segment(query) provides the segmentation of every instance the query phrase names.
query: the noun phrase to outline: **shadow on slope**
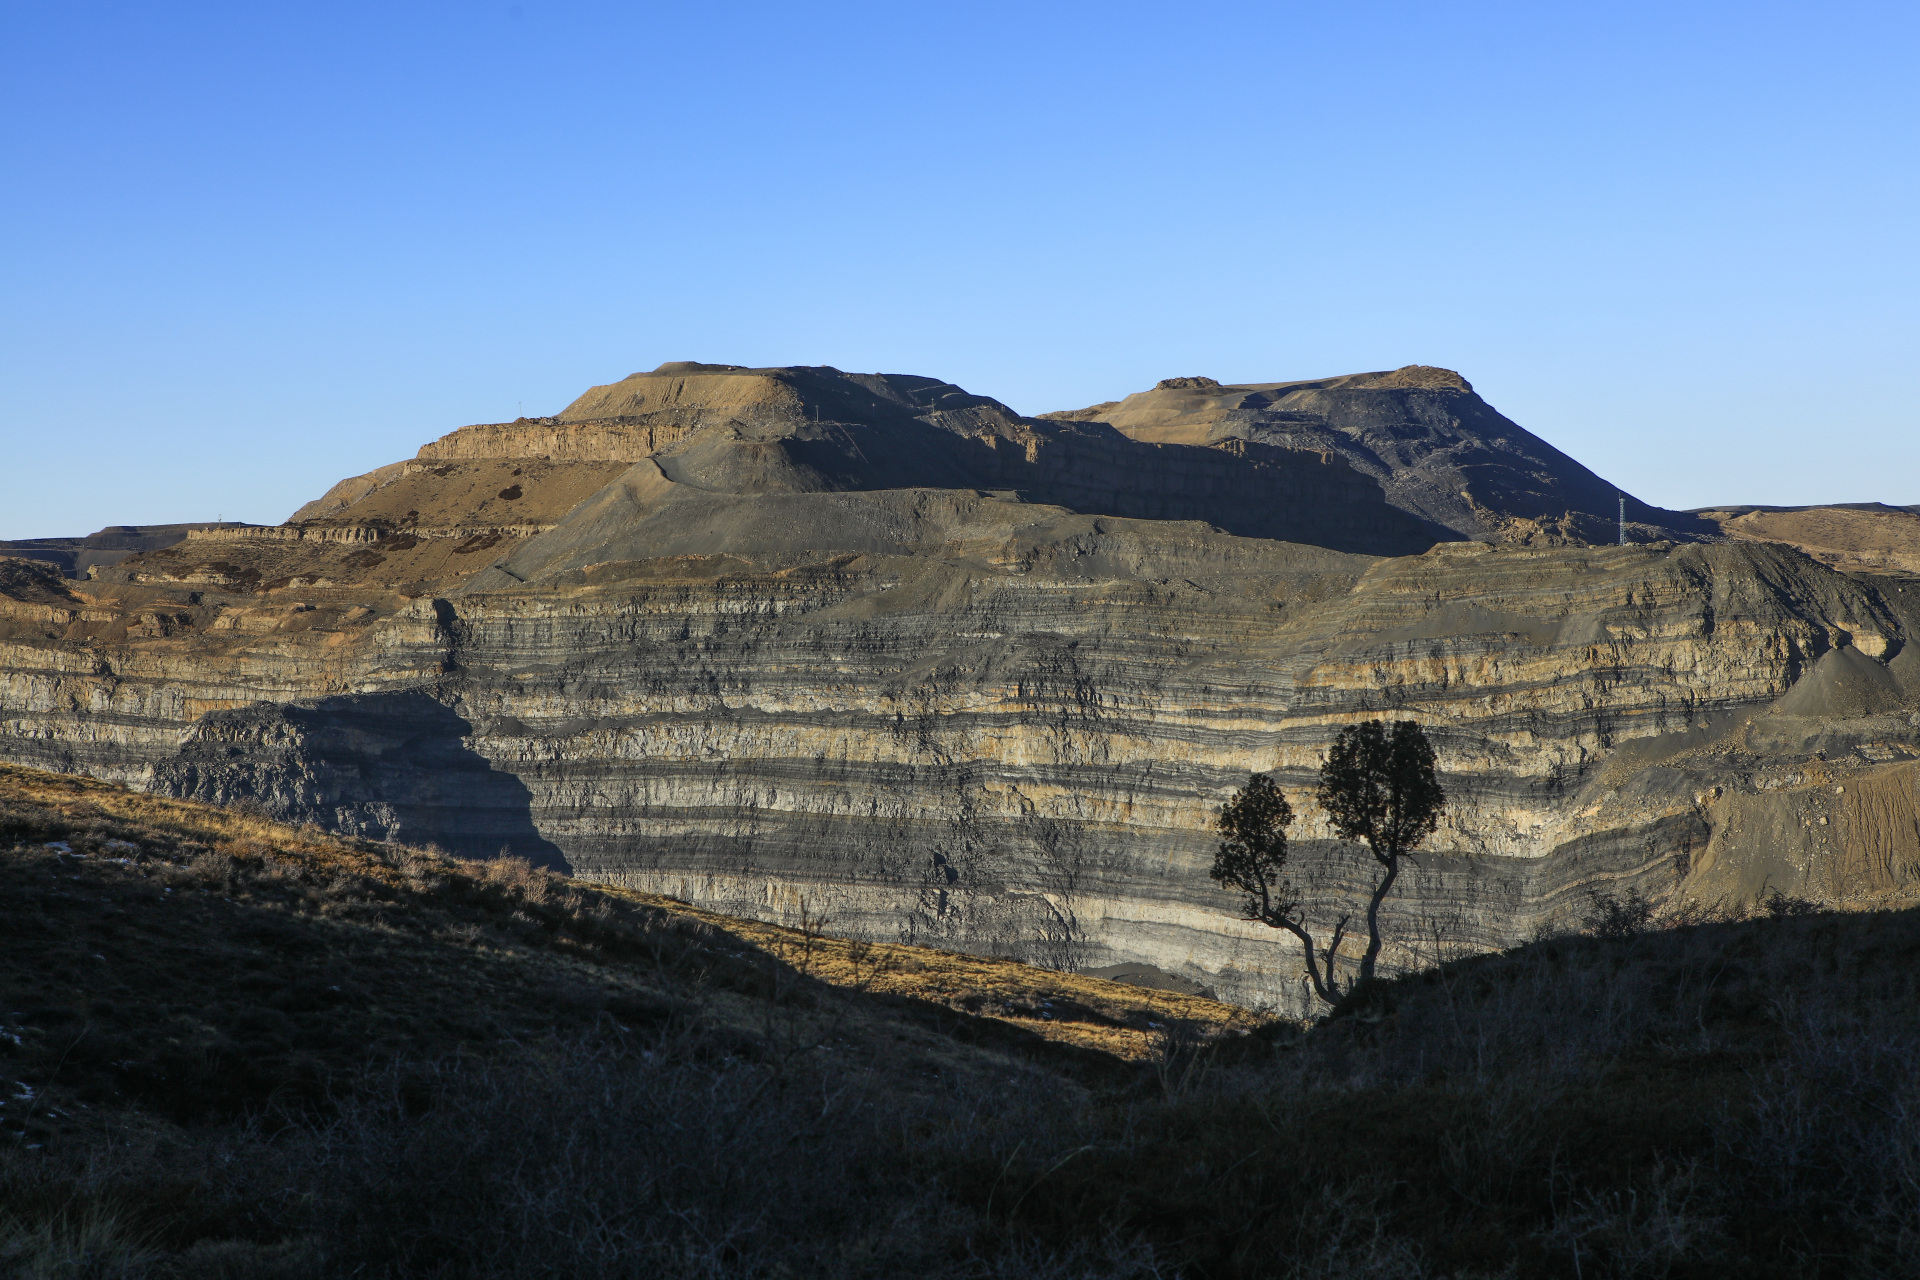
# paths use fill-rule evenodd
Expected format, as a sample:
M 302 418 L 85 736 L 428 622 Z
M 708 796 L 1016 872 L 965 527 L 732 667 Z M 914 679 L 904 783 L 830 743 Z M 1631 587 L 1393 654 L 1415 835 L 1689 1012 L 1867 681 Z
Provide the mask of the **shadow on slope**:
M 434 843 L 461 857 L 514 856 L 561 871 L 571 869 L 559 848 L 539 833 L 531 818 L 531 792 L 514 774 L 499 769 L 472 748 L 473 725 L 429 690 L 417 689 L 280 704 L 266 703 L 208 714 L 199 721 L 177 755 L 155 767 L 150 787 L 161 794 L 219 804 L 253 802 L 277 820 L 373 839 Z
M 1132 1070 L 1100 1055 L 1023 1051 L 1037 1039 L 902 995 L 865 996 L 885 979 L 873 949 L 824 979 L 831 938 L 763 926 L 765 951 L 722 922 L 497 862 L 481 873 L 403 848 L 355 847 L 233 814 L 16 770 L 40 801 L 5 809 L 4 952 L 0 1074 L 10 1081 L 0 1140 L 0 1262 L 24 1275 L 753 1277 L 1138 1278 L 1852 1277 L 1905 1275 L 1920 1239 L 1919 914 L 1805 915 L 1647 930 L 1644 916 L 1612 918 L 1607 937 L 1559 937 L 1391 982 L 1366 1019 L 1268 1028 L 1209 1046 L 1204 1026 L 1166 1017 L 1156 1054 Z M 1132 1000 L 1198 1011 L 1203 1002 L 1063 977 Z
M 1140 443 L 1101 423 L 1058 423 L 1022 417 L 996 401 L 926 377 L 848 374 L 833 368 L 751 368 L 680 363 L 591 390 L 548 426 L 520 429 L 520 435 L 595 429 L 595 443 L 576 446 L 633 459 L 637 465 L 618 484 L 637 491 L 661 477 L 683 490 L 705 492 L 708 506 L 752 506 L 740 497 L 919 490 L 974 497 L 980 491 L 1081 513 L 1135 519 L 1205 521 L 1233 534 L 1294 541 L 1371 554 L 1403 554 L 1421 551 L 1434 540 L 1420 522 L 1385 504 L 1378 484 L 1329 454 L 1233 439 L 1213 448 Z M 463 450 L 517 448 L 513 424 L 464 429 Z M 858 510 L 865 502 L 845 498 L 836 509 Z M 455 448 L 457 433 L 433 447 Z
M 1059 1018 L 1139 1025 L 1138 1039 L 1171 1010 L 1220 1019 L 1220 1005 L 993 962 L 720 920 L 670 902 L 566 882 L 515 859 L 465 866 L 436 854 L 297 831 L 240 811 L 132 793 L 79 778 L 0 767 L 0 1274 L 42 1276 L 754 1276 L 771 1275 L 1082 1276 L 1142 1274 L 1151 1250 L 1125 1241 L 1050 1246 L 956 1202 L 943 1171 L 1004 1162 L 996 1135 L 1059 1125 L 1092 1085 L 1124 1084 L 1135 1072 L 1122 1060 L 1060 1035 Z M 1027 1012 L 971 1017 L 966 1000 L 1021 988 Z
M 1455 536 L 1546 543 L 1615 541 L 1620 491 L 1579 462 L 1502 415 L 1479 396 L 1468 381 L 1451 370 L 1416 365 L 1389 371 L 1271 384 L 1223 384 L 1206 377 L 1172 378 L 1118 401 L 1042 416 L 1053 420 L 1107 423 L 1136 440 L 1204 446 L 1235 438 L 1292 448 L 1329 450 L 1384 486 L 1390 503 Z M 1718 527 L 1692 513 L 1668 511 L 1625 496 L 1632 539 L 1713 536 Z
M 1648 930 L 1645 915 L 1611 914 L 1606 937 L 1557 937 L 1391 982 L 1368 1016 L 1219 1040 L 1163 1012 L 1157 1051 L 1134 1069 L 1098 1054 L 1023 1051 L 1037 1040 L 900 993 L 867 999 L 891 977 L 880 956 L 809 932 L 733 924 L 498 861 L 480 871 L 399 847 L 358 846 L 234 813 L 24 770 L 1 770 L 0 1073 L 0 1265 L 27 1276 L 566 1276 L 1068 1278 L 1819 1277 L 1909 1275 L 1920 1224 L 1920 912 L 1810 916 L 1794 903 L 1763 919 Z M 1206 1009 L 1205 1002 L 1056 974 L 1061 986 L 1145 1012 Z

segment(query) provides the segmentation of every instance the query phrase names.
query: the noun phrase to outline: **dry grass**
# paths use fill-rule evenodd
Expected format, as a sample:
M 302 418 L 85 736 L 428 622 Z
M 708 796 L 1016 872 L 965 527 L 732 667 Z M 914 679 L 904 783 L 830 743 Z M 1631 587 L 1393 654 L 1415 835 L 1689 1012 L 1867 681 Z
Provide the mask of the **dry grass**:
M 0 1273 L 36 1276 L 510 1276 L 1235 1278 L 1888 1277 L 1911 1275 L 1920 1227 L 1920 912 L 1821 913 L 1781 897 L 1751 919 L 1711 912 L 1664 922 L 1639 901 L 1595 901 L 1588 931 L 1394 980 L 1366 1016 L 1307 1028 L 1271 1021 L 1243 1034 L 1221 1006 L 973 957 L 836 941 L 817 927 L 783 930 L 550 876 L 522 863 L 460 864 L 424 851 L 365 845 L 68 778 L 5 769 L 0 784 L 0 1126 Z
M 1001 1023 L 1048 1042 L 1141 1062 L 1161 1054 L 1169 1030 L 1199 1040 L 1250 1030 L 1262 1021 L 1247 1011 L 1214 1001 L 1047 970 L 1013 961 L 900 945 L 860 943 L 830 936 L 831 920 L 817 919 L 795 930 L 700 910 L 676 900 L 556 876 L 518 859 L 466 864 L 430 851 L 349 840 L 273 822 L 256 811 L 151 796 L 85 778 L 0 765 L 0 844 L 78 836 L 81 848 L 112 857 L 105 840 L 137 844 L 141 863 L 198 864 L 202 873 L 228 859 L 247 882 L 281 880 L 320 890 L 307 904 L 324 914 L 352 916 L 354 907 L 389 901 L 430 907 L 452 901 L 499 908 L 483 918 L 437 921 L 443 937 L 477 946 L 513 937 L 577 959 L 605 960 L 609 920 L 641 921 L 642 950 L 658 968 L 662 960 L 654 934 L 689 928 L 702 939 L 708 966 L 718 957 L 766 959 L 825 986 L 931 1004 L 970 1017 Z
M 1095 1088 L 1129 1087 L 1141 1070 L 1097 1047 L 1110 1042 L 1140 1057 L 1175 1024 L 1189 1040 L 1244 1020 L 1228 1006 L 972 957 L 861 944 L 698 912 L 680 903 L 566 880 L 514 859 L 481 864 L 276 825 L 257 813 L 148 796 L 85 779 L 0 766 L 0 1093 L 0 1273 L 60 1275 L 629 1274 L 643 1256 L 658 1274 L 757 1275 L 812 1250 L 821 1269 L 843 1275 L 848 1237 L 866 1238 L 874 1273 L 1104 1275 L 1133 1255 L 1124 1241 L 1045 1247 L 999 1234 L 988 1215 L 957 1212 L 938 1175 L 985 1136 L 1064 1124 Z M 630 1220 L 632 1186 L 670 1183 L 687 1226 Z M 845 1208 L 849 1178 L 874 1188 L 865 1207 Z M 394 1201 L 393 1178 L 437 1195 Z
M 1100 1051 L 1128 1061 L 1145 1062 L 1162 1056 L 1169 1031 L 1200 1041 L 1249 1032 L 1269 1021 L 1264 1015 L 1213 1000 L 1046 969 L 1010 960 L 904 945 L 867 943 L 832 937 L 832 921 L 824 917 L 804 927 L 789 928 L 705 912 L 670 899 L 630 896 L 705 923 L 781 958 L 800 972 L 838 987 L 929 1002 L 966 1014 L 1017 1025 L 1053 1042 Z

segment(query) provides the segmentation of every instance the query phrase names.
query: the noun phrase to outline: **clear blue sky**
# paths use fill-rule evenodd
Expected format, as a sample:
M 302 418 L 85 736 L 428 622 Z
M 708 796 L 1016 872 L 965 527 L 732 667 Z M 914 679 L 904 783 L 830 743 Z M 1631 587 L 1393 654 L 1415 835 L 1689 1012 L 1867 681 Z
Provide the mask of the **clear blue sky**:
M 395 460 L 456 425 L 555 411 L 587 386 L 672 359 L 930 373 L 1036 412 L 1111 399 L 1173 374 L 1274 381 L 1428 362 L 1460 369 L 1507 414 L 1646 499 L 1682 507 L 1714 502 L 1920 501 L 1920 420 L 1914 387 L 1920 323 L 1920 9 L 1910 4 L 705 4 L 89 4 L 16 0 L 0 13 L 0 537 L 83 533 L 104 525 L 227 517 L 275 523 L 340 477 Z

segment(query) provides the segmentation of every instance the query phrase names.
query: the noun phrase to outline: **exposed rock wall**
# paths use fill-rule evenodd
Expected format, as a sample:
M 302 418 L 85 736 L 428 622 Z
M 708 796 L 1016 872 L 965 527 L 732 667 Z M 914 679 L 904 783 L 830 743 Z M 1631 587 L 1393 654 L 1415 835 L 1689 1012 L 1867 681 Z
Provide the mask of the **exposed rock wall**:
M 570 461 L 638 461 L 681 440 L 702 424 L 664 416 L 635 416 L 567 421 L 556 418 L 523 419 L 501 424 L 478 424 L 461 428 L 423 446 L 417 455 L 420 460 L 439 461 L 510 458 L 537 458 Z
M 503 851 L 740 912 L 785 919 L 804 901 L 848 932 L 1015 953 L 1064 966 L 1146 961 L 1240 999 L 1298 1005 L 1298 958 L 1289 938 L 1234 919 L 1234 901 L 1207 880 L 1213 811 L 1252 770 L 1271 771 L 1294 799 L 1296 859 L 1320 920 L 1365 891 L 1368 866 L 1330 836 L 1309 795 L 1315 767 L 1339 726 L 1372 716 L 1418 719 L 1436 742 L 1452 806 L 1392 906 L 1390 963 L 1511 943 L 1578 912 L 1596 888 L 1743 902 L 1766 890 L 1870 902 L 1920 892 L 1920 826 L 1911 792 L 1920 739 L 1920 582 L 1838 573 L 1774 542 L 1548 546 L 1431 541 L 1346 457 L 1225 434 L 1209 444 L 1137 441 L 1098 421 L 1037 422 L 932 378 L 671 365 L 588 393 L 554 429 L 658 412 L 690 429 L 635 461 L 520 453 L 413 461 L 336 492 L 339 503 L 281 531 L 186 539 L 74 584 L 27 562 L 0 560 L 0 757 L 218 801 L 257 799 L 282 817 L 490 856 Z M 1366 394 L 1460 394 L 1438 371 L 1400 373 Z M 540 428 L 467 437 L 479 448 L 548 448 Z
M 1211 446 L 1142 443 L 1104 425 L 1023 419 L 1003 404 L 934 379 L 893 375 L 850 375 L 834 369 L 753 369 L 673 363 L 590 391 L 557 417 L 463 428 L 421 449 L 421 460 L 538 459 L 544 466 L 648 460 L 673 482 L 721 493 L 855 491 L 922 488 L 1012 491 L 1033 502 L 1131 518 L 1206 521 L 1236 534 L 1309 541 L 1345 550 L 1392 555 L 1425 548 L 1436 535 L 1419 520 L 1388 504 L 1380 485 L 1333 452 L 1227 438 Z M 391 477 L 346 508 L 327 507 L 330 521 L 406 484 Z
M 1232 919 L 1232 902 L 1207 880 L 1209 814 L 1251 769 L 1272 770 L 1297 802 L 1296 850 L 1323 910 L 1364 887 L 1364 867 L 1331 842 L 1308 795 L 1313 767 L 1338 724 L 1373 715 L 1415 717 L 1434 735 L 1454 806 L 1395 909 L 1399 961 L 1417 937 L 1464 949 L 1504 945 L 1577 908 L 1595 885 L 1670 893 L 1688 876 L 1712 889 L 1710 844 L 1729 844 L 1707 791 L 1759 795 L 1754 763 L 1805 750 L 1806 741 L 1728 745 L 1823 661 L 1872 634 L 1902 653 L 1913 623 L 1877 591 L 1764 544 L 1535 550 L 1460 543 L 1389 561 L 1223 535 L 1198 527 L 1026 511 L 995 537 L 914 554 L 669 555 L 557 568 L 522 585 L 505 576 L 370 622 L 220 641 L 209 627 L 197 653 L 150 641 L 82 650 L 15 639 L 6 650 L 6 757 L 103 774 L 206 799 L 258 798 L 283 816 L 488 855 L 506 848 L 590 875 L 778 919 L 806 900 L 850 932 L 1025 954 L 1047 963 L 1151 962 L 1244 1000 L 1295 1000 L 1295 959 L 1281 937 Z M 1886 706 L 1911 699 L 1893 674 L 1860 744 L 1920 756 L 1920 735 Z M 1810 877 L 1841 869 L 1838 848 L 1803 856 Z M 1907 869 L 1917 859 L 1902 846 L 1875 863 Z M 1819 722 L 1835 757 L 1847 726 Z
M 207 522 L 203 524 L 187 524 L 136 526 L 110 526 L 85 537 L 58 537 L 0 542 L 0 556 L 38 560 L 57 566 L 66 577 L 84 578 L 97 568 L 114 566 L 140 553 L 172 546 L 197 533 L 247 527 L 228 523 Z

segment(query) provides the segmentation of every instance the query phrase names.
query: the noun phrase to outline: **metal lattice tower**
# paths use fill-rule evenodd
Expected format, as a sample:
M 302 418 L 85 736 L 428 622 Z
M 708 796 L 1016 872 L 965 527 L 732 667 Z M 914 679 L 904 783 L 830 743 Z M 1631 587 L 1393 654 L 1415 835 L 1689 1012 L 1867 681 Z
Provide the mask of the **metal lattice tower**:
M 1625 499 L 1623 493 L 1619 497 L 1619 544 L 1624 546 L 1628 544 L 1625 513 Z

